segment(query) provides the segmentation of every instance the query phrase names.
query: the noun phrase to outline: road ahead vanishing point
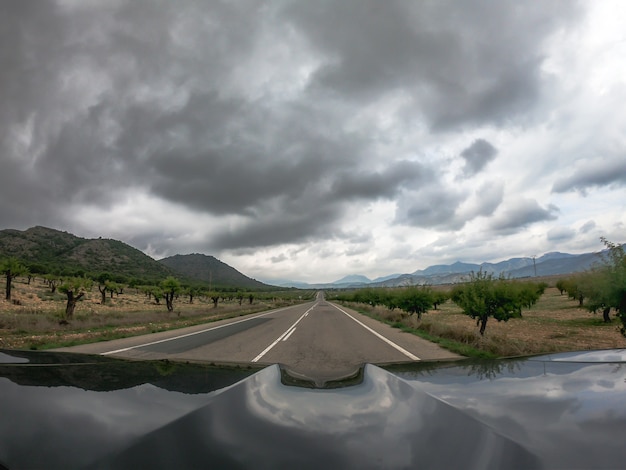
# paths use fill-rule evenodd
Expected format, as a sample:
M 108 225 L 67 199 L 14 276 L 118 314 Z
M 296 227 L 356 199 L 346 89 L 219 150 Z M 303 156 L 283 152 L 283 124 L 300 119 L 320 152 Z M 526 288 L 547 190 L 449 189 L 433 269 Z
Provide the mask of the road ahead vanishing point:
M 233 319 L 172 331 L 62 349 L 68 351 L 102 354 L 135 359 L 153 359 L 194 360 L 217 363 L 262 364 L 282 364 L 294 373 L 315 379 L 329 380 L 346 376 L 355 371 L 363 363 L 378 364 L 417 361 L 425 359 L 452 359 L 460 357 L 416 336 L 403 332 L 346 308 L 325 301 L 322 293 L 318 293 L 317 299 L 312 302 Z

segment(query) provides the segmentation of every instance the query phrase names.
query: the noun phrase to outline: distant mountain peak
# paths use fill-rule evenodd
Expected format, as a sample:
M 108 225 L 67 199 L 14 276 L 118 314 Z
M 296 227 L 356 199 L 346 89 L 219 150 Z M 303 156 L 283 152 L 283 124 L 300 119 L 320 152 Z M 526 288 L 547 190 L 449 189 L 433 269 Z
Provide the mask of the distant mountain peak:
M 332 284 L 338 284 L 359 283 L 371 283 L 371 280 L 365 276 L 361 275 L 348 275 L 338 280 L 333 282 Z

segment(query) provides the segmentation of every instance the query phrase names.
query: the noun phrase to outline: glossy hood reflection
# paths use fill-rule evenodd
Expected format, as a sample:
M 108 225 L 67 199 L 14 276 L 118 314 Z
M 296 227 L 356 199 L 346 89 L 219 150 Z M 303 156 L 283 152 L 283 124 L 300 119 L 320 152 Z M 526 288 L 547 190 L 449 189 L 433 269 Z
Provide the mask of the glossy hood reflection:
M 626 362 L 566 361 L 565 356 L 537 357 L 515 360 L 466 360 L 454 363 L 419 363 L 381 368 L 366 364 L 360 381 L 343 388 L 321 389 L 294 387 L 283 382 L 278 365 L 259 370 L 165 362 L 138 362 L 82 355 L 1 351 L 9 357 L 0 366 L 0 468 L 226 468 L 534 468 L 621 468 L 624 454 L 619 437 L 626 427 Z M 619 351 L 594 352 L 596 358 L 619 358 Z
M 220 468 L 465 468 L 538 468 L 542 466 L 535 457 L 516 443 L 496 433 L 490 428 L 374 366 L 367 365 L 362 384 L 342 389 L 328 390 L 298 388 L 281 384 L 279 366 L 271 366 L 217 396 L 206 406 L 146 436 L 118 455 L 99 463 L 95 468 L 178 467 L 199 467 L 208 461 Z
M 493 361 L 476 364 L 469 362 L 443 368 L 395 372 L 418 388 L 441 399 L 514 440 L 538 455 L 548 468 L 618 468 L 623 466 L 624 444 L 615 436 L 620 436 L 626 428 L 626 363 L 566 362 L 565 356 L 543 360 L 537 357 L 519 361 Z M 602 356 L 618 358 L 619 354 L 606 351 Z

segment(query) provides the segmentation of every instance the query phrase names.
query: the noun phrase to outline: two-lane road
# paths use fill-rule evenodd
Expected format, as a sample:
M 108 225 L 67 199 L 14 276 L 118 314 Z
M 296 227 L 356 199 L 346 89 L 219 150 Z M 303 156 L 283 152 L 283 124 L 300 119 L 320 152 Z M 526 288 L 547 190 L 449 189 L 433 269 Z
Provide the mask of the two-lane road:
M 95 353 L 137 359 L 155 359 L 194 360 L 218 363 L 263 364 L 281 363 L 296 373 L 315 378 L 329 379 L 343 376 L 352 372 L 360 365 L 366 362 L 375 364 L 414 361 L 422 359 L 443 359 L 459 357 L 431 343 L 409 334 L 401 332 L 355 312 L 325 301 L 321 292 L 315 302 L 308 303 L 191 328 L 64 349 L 79 352 Z

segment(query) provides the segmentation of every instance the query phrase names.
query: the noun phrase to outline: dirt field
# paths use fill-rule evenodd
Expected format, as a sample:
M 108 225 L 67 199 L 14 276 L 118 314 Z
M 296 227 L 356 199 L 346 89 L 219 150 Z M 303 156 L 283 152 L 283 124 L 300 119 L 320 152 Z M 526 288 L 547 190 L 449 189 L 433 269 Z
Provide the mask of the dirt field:
M 251 306 L 246 298 L 240 306 L 237 299 L 222 300 L 215 309 L 210 299 L 196 298 L 191 305 L 187 297 L 181 296 L 174 302 L 174 312 L 168 312 L 162 300 L 161 306 L 134 289 L 127 288 L 122 295 L 107 296 L 105 304 L 101 304 L 101 297 L 96 286 L 78 305 L 74 317 L 67 326 L 59 323 L 64 319 L 65 296 L 59 293 L 52 294 L 41 279 L 34 279 L 29 286 L 24 278 L 14 280 L 13 302 L 4 301 L 4 289 L 0 290 L 2 297 L 0 301 L 0 347 L 34 349 L 87 342 L 158 331 L 211 321 L 220 318 L 242 315 L 284 305 L 290 300 L 272 299 L 255 299 Z M 532 309 L 523 311 L 523 318 L 500 323 L 490 318 L 484 337 L 480 337 L 475 321 L 463 314 L 455 304 L 449 301 L 436 310 L 430 310 L 420 322 L 415 316 L 409 317 L 398 311 L 391 312 L 381 307 L 368 308 L 369 313 L 411 327 L 420 327 L 434 336 L 445 337 L 500 356 L 512 356 L 548 352 L 626 347 L 626 339 L 619 333 L 617 318 L 609 324 L 603 323 L 601 314 L 593 314 L 577 307 L 577 303 L 560 294 L 556 288 L 548 288 L 540 300 Z
M 174 302 L 174 312 L 168 312 L 163 299 L 159 304 L 136 289 L 126 288 L 122 295 L 107 294 L 105 303 L 101 305 L 101 295 L 96 286 L 78 303 L 73 317 L 68 324 L 64 323 L 66 296 L 58 292 L 53 294 L 43 280 L 36 278 L 27 285 L 27 279 L 20 278 L 13 281 L 12 302 L 5 301 L 5 289 L 0 289 L 2 296 L 0 303 L 0 348 L 37 349 L 105 340 L 166 330 L 257 312 L 290 304 L 299 299 L 271 298 L 254 298 L 251 304 L 246 296 L 240 304 L 236 298 L 221 299 L 216 309 L 209 298 L 197 297 L 190 304 L 188 296 L 181 295 Z

